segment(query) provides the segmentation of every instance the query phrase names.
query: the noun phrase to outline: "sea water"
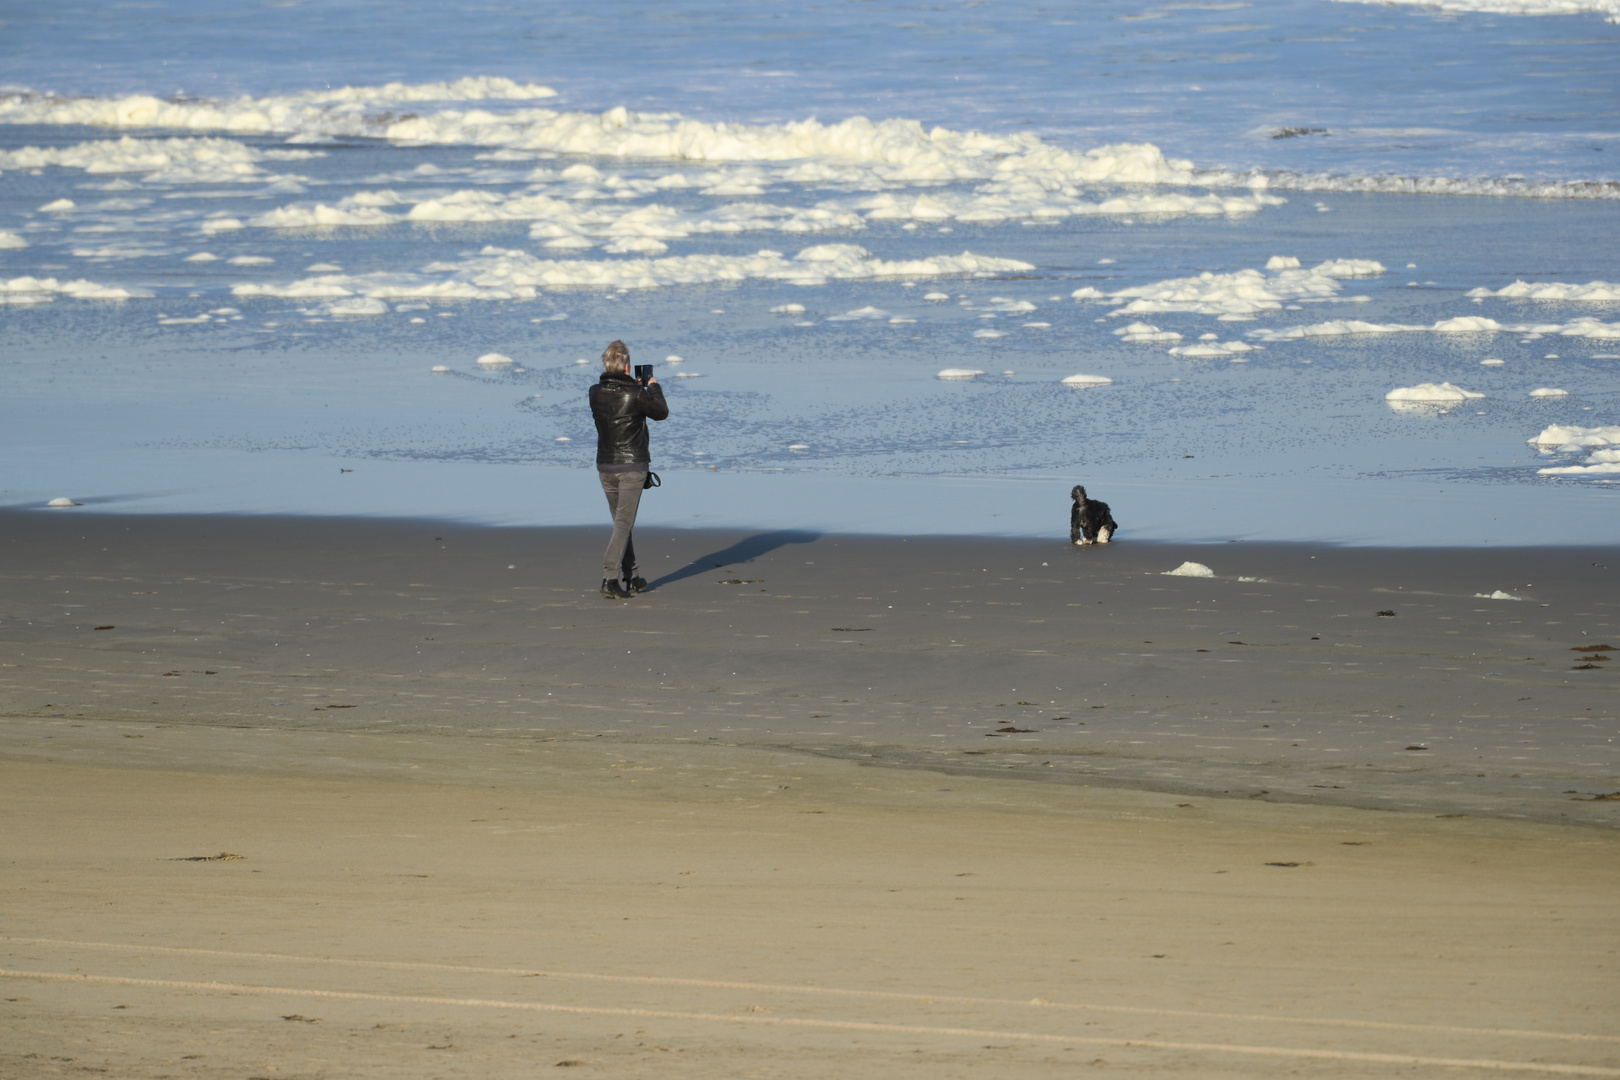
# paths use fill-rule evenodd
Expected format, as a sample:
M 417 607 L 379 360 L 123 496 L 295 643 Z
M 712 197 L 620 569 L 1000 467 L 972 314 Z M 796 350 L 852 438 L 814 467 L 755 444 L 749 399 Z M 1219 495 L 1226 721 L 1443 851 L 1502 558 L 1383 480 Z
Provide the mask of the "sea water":
M 581 523 L 600 518 L 585 394 L 613 337 L 655 367 L 673 410 L 653 439 L 664 488 L 644 502 L 644 522 L 890 532 L 1063 534 L 1070 484 L 1110 501 L 1127 537 L 1325 539 L 1365 543 L 1601 542 L 1613 537 L 1620 466 L 1620 236 L 1614 11 L 1591 3 L 1402 7 L 1304 0 L 1273 3 L 1100 3 L 1057 9 L 973 5 L 593 5 L 587 12 L 331 2 L 222 11 L 209 4 L 87 5 L 7 16 L 0 115 L 0 501 L 27 506 L 64 496 L 88 509 L 431 515 L 496 522 Z

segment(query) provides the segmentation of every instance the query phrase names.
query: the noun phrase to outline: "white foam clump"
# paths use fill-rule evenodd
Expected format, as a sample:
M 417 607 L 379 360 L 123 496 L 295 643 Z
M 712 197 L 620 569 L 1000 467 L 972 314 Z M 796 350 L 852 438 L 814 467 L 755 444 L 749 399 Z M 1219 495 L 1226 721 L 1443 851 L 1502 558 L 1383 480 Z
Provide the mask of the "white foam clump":
M 73 257 L 107 259 L 121 259 L 150 257 L 168 254 L 167 250 L 160 247 L 143 246 L 131 243 L 115 243 L 89 247 L 75 247 L 70 250 Z
M 1276 271 L 1300 268 L 1301 262 L 1297 257 L 1285 256 L 1272 256 L 1266 263 L 1265 269 L 1269 271 Z
M 155 127 L 301 135 L 377 135 L 382 119 L 366 114 L 365 106 L 441 101 L 535 100 L 556 96 L 551 88 L 495 77 L 474 77 L 454 81 L 410 85 L 397 82 L 375 87 L 345 87 L 260 98 L 242 97 L 228 101 L 192 100 L 172 101 L 141 94 L 113 98 L 67 97 L 31 92 L 14 93 L 0 100 L 0 123 L 68 124 L 113 127 Z
M 1081 197 L 1080 181 L 1061 176 L 1056 187 L 1039 167 L 1026 175 L 1007 170 L 1006 174 L 969 192 L 881 193 L 853 203 L 871 220 L 958 221 L 968 223 L 995 223 L 1015 218 L 1054 221 L 1067 217 L 1144 215 L 1245 217 L 1265 207 L 1284 204 L 1286 199 L 1258 192 L 1242 195 L 1193 195 L 1170 192 L 1130 193 L 1090 201 Z M 1129 149 L 1147 149 L 1157 154 L 1155 146 Z M 1128 149 L 1115 146 L 1104 150 Z
M 1518 279 L 1512 284 L 1496 290 L 1481 287 L 1470 291 L 1465 295 L 1470 298 L 1500 298 L 1527 299 L 1543 301 L 1620 301 L 1620 285 L 1601 281 L 1593 281 L 1583 285 L 1553 282 L 1530 283 Z
M 1062 385 L 1073 387 L 1088 387 L 1110 385 L 1114 382 L 1111 378 L 1099 375 L 1081 374 L 1076 374 L 1065 377 L 1061 381 Z
M 52 508 L 65 508 L 83 505 L 66 497 L 58 497 L 50 500 L 46 505 Z
M 977 339 L 988 340 L 998 339 L 1006 336 L 1005 332 L 989 329 L 982 329 L 975 332 L 973 336 Z
M 1441 383 L 1424 383 L 1409 387 L 1403 387 L 1392 389 L 1385 395 L 1385 399 L 1391 402 L 1426 403 L 1458 403 L 1469 400 L 1482 399 L 1485 395 L 1481 393 L 1472 392 L 1448 382 Z
M 1620 0 L 1339 0 L 1339 2 L 1353 2 L 1392 5 L 1422 6 L 1450 12 L 1499 14 L 1529 16 L 1599 14 L 1609 23 L 1620 23 Z
M 249 219 L 247 225 L 263 228 L 298 228 L 348 226 L 373 226 L 394 224 L 400 220 L 399 216 L 389 214 L 380 208 L 367 206 L 334 206 L 318 203 L 312 206 L 294 205 L 280 207 Z
M 229 265 L 246 266 L 262 266 L 275 264 L 274 257 L 241 255 L 232 257 L 226 261 Z
M 959 368 L 948 368 L 940 371 L 936 374 L 936 378 L 949 381 L 960 381 L 971 380 L 986 373 L 982 370 Z
M 1155 326 L 1140 322 L 1134 322 L 1127 326 L 1115 329 L 1113 333 L 1124 341 L 1139 343 L 1167 343 L 1181 340 L 1183 335 L 1177 332 L 1161 330 Z
M 76 204 L 69 198 L 59 198 L 38 208 L 40 212 L 55 213 L 64 213 L 76 209 Z
M 26 305 L 52 302 L 57 295 L 78 299 L 99 300 L 122 300 L 153 297 L 151 292 L 127 287 L 104 285 L 86 280 L 60 281 L 55 278 L 39 278 L 24 276 L 7 280 L 0 278 L 0 305 Z
M 1501 359 L 1497 358 L 1488 358 L 1480 361 L 1481 366 L 1486 366 L 1493 367 L 1504 366 L 1505 362 Z
M 950 295 L 941 292 L 933 291 L 924 295 L 923 300 L 931 302 L 941 302 L 950 300 Z
M 827 322 L 859 321 L 866 320 L 881 320 L 890 318 L 890 312 L 869 305 L 864 307 L 846 312 L 842 314 L 828 317 Z
M 1563 389 L 1555 388 L 1544 388 L 1533 389 L 1529 394 L 1530 398 L 1545 399 L 1560 398 L 1568 396 L 1568 391 Z
M 1202 342 L 1192 345 L 1173 348 L 1169 350 L 1169 354 L 1188 358 L 1228 358 L 1252 351 L 1256 348 L 1242 341 L 1230 341 L 1228 342 Z
M 1162 572 L 1161 576 L 1176 576 L 1206 578 L 1214 578 L 1214 572 L 1207 566 L 1198 562 L 1186 561 L 1173 570 Z
M 515 362 L 510 357 L 497 353 L 492 352 L 481 355 L 474 362 L 481 367 L 499 367 L 511 365 Z
M 1544 454 L 1568 454 L 1587 453 L 1581 464 L 1549 467 L 1537 470 L 1539 475 L 1560 476 L 1587 476 L 1620 474 L 1620 425 L 1591 427 L 1552 425 L 1528 441 Z
M 1496 590 L 1491 593 L 1478 593 L 1474 594 L 1474 598 L 1481 598 L 1490 600 L 1523 601 L 1527 598 L 1508 593 L 1501 590 Z
M 711 254 L 606 261 L 541 259 L 521 250 L 486 247 L 475 256 L 460 261 L 430 263 L 419 272 L 387 272 L 362 275 L 322 275 L 286 283 L 244 283 L 233 286 L 232 295 L 301 298 L 334 298 L 359 295 L 388 300 L 414 297 L 497 300 L 532 299 L 544 289 L 587 286 L 637 289 L 758 279 L 817 286 L 836 280 L 1021 272 L 1034 269 L 1029 263 L 971 254 L 886 262 L 852 244 L 809 246 L 790 258 L 778 251 L 762 250 L 749 257 Z
M 795 303 L 774 306 L 768 310 L 770 314 L 801 314 L 807 310 L 803 305 Z
M 117 139 L 95 140 L 64 147 L 26 147 L 0 152 L 0 169 L 39 169 L 51 166 L 80 169 L 92 175 L 143 173 L 145 181 L 160 183 L 220 183 L 277 181 L 285 185 L 294 184 L 302 178 L 270 174 L 258 163 L 269 160 L 302 160 L 322 156 L 320 151 L 285 149 L 258 149 L 228 138 L 184 138 L 146 139 L 127 136 Z M 68 204 L 61 209 L 73 209 L 72 201 L 58 200 Z M 4 102 L 0 100 L 0 116 L 5 114 Z
M 1605 323 L 1588 316 L 1568 323 L 1530 324 L 1504 324 L 1490 318 L 1474 316 L 1462 316 L 1435 322 L 1430 325 L 1402 324 L 1380 324 L 1354 320 L 1339 320 L 1303 326 L 1251 331 L 1250 336 L 1262 341 L 1278 341 L 1302 338 L 1370 334 L 1432 332 L 1437 333 L 1512 333 L 1582 337 L 1598 339 L 1620 339 L 1620 323 Z
M 608 253 L 660 254 L 668 247 L 663 241 L 697 235 L 769 231 L 797 234 L 863 229 L 866 221 L 854 209 L 825 201 L 809 207 L 782 206 L 755 201 L 730 203 L 707 209 L 682 210 L 665 204 L 630 202 L 638 196 L 653 196 L 673 188 L 699 187 L 705 195 L 738 194 L 737 175 L 729 185 L 720 181 L 721 173 L 713 172 L 693 177 L 679 173 L 653 178 L 606 174 L 581 162 L 554 174 L 537 171 L 527 189 L 510 193 L 480 189 L 402 194 L 389 189 L 357 193 L 339 201 L 328 212 L 342 212 L 357 208 L 373 210 L 368 223 L 381 225 L 403 220 L 422 222 L 456 222 L 531 221 L 530 236 L 554 249 L 594 247 L 603 242 Z M 760 174 L 749 181 L 762 195 L 765 184 L 776 182 Z M 382 213 L 374 208 L 409 206 L 402 216 Z M 733 172 L 758 173 L 749 167 Z
M 387 314 L 389 305 L 382 300 L 362 297 L 335 301 L 325 306 L 324 311 L 326 315 L 337 317 L 350 317 L 377 316 Z
M 0 230 L 0 250 L 22 250 L 29 246 L 24 238 L 12 232 Z
M 1176 278 L 1104 293 L 1087 286 L 1070 294 L 1077 299 L 1100 299 L 1118 306 L 1113 315 L 1174 312 L 1220 316 L 1232 319 L 1248 318 L 1261 311 L 1281 310 L 1286 302 L 1323 302 L 1341 300 L 1342 279 L 1378 275 L 1386 270 L 1380 263 L 1370 260 L 1329 260 L 1309 269 L 1282 266 L 1269 275 L 1250 268 L 1227 274 L 1206 272 L 1194 277 Z M 1288 261 L 1274 256 L 1267 267 Z
M 187 262 L 195 262 L 204 263 L 208 262 L 219 261 L 220 257 L 209 252 L 198 252 L 184 258 L 182 261 Z
M 452 370 L 446 365 L 435 365 L 430 369 L 432 374 L 447 374 Z

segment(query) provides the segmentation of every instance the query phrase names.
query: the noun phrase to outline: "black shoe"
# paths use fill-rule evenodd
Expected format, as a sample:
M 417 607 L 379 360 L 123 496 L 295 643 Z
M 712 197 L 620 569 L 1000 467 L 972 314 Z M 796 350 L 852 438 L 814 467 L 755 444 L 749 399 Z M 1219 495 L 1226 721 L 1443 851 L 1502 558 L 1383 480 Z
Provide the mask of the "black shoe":
M 624 600 L 631 598 L 631 593 L 627 591 L 617 579 L 603 579 L 599 595 L 607 599 Z
M 628 582 L 628 590 L 631 595 L 639 594 L 647 590 L 648 584 L 646 580 L 639 576 L 632 576 Z

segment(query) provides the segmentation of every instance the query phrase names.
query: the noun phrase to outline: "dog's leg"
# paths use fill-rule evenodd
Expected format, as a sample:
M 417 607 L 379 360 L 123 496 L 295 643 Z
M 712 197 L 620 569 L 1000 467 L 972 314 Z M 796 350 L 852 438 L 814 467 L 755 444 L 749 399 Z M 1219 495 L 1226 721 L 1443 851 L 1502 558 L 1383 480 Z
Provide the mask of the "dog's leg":
M 1099 543 L 1105 544 L 1110 542 L 1112 530 L 1105 527 L 1100 530 L 1097 541 Z

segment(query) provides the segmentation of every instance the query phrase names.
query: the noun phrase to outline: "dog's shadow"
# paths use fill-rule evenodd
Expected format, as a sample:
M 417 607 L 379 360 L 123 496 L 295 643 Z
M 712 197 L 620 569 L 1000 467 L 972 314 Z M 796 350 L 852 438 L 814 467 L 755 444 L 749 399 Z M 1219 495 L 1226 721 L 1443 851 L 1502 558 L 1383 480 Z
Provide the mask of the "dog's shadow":
M 801 544 L 810 543 L 820 538 L 822 534 L 818 532 L 798 530 L 778 530 L 753 535 L 740 540 L 726 548 L 699 556 L 682 567 L 651 581 L 648 586 L 649 591 L 725 566 L 746 563 L 789 544 Z

